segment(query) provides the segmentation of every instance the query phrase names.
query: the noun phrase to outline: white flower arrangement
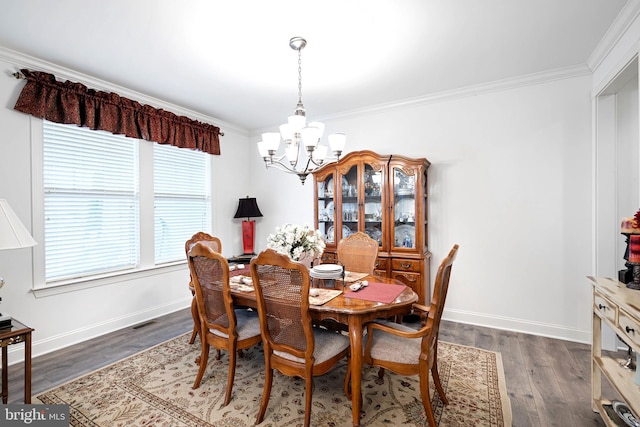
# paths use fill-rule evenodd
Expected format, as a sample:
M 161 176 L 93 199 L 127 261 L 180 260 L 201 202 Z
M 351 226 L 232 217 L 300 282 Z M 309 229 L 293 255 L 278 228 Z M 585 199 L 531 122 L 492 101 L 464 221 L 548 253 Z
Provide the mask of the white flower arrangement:
M 286 224 L 275 229 L 275 233 L 268 236 L 267 243 L 268 248 L 273 249 L 280 253 L 287 254 L 293 261 L 299 261 L 305 254 L 311 255 L 315 258 L 321 256 L 325 247 L 325 243 L 319 230 L 315 230 L 308 226 Z

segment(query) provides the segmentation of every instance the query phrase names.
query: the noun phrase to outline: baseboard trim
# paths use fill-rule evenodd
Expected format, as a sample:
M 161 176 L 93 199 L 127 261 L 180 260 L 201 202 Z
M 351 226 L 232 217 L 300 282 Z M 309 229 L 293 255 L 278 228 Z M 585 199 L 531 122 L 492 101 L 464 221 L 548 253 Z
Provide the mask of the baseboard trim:
M 96 324 L 86 326 L 41 340 L 34 340 L 32 343 L 32 358 L 52 352 L 109 333 L 141 323 L 190 307 L 192 299 L 189 295 L 189 297 L 174 301 L 164 305 L 153 307 L 123 316 L 115 318 Z M 24 348 L 21 346 L 9 346 L 8 357 L 8 361 L 9 365 L 22 362 L 24 361 Z
M 546 323 L 527 321 L 520 319 L 497 316 L 480 313 L 445 308 L 442 318 L 444 320 L 509 331 L 529 334 L 587 344 L 591 344 L 591 330 L 581 330 L 573 329 L 558 325 Z

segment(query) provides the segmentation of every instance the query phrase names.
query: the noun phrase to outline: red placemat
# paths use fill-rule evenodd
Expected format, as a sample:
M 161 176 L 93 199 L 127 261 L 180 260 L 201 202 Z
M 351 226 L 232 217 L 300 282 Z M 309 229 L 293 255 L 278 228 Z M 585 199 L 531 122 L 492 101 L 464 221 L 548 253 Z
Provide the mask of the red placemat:
M 398 296 L 406 287 L 405 285 L 401 285 L 373 282 L 369 281 L 368 286 L 356 291 L 350 291 L 344 294 L 345 297 L 385 303 L 388 304 L 394 301 Z

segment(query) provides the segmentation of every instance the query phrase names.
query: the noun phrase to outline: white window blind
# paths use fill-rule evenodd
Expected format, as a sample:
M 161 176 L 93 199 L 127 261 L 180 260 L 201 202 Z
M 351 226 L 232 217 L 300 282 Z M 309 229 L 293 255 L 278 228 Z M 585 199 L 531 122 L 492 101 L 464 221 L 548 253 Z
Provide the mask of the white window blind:
M 181 260 L 185 260 L 184 244 L 193 234 L 199 231 L 210 232 L 211 217 L 210 188 L 210 162 L 209 155 L 202 152 L 154 143 L 154 224 L 155 246 L 155 263 L 159 264 Z
M 64 125 L 43 121 L 45 268 L 45 277 L 47 283 L 135 268 L 139 261 L 139 213 L 138 140 L 70 125 Z

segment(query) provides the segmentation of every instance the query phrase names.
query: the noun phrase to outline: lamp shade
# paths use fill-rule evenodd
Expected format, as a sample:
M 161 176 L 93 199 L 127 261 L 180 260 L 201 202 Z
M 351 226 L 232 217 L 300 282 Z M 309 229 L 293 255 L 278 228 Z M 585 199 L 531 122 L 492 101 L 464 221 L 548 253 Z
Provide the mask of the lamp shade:
M 252 198 L 248 197 L 239 199 L 239 202 L 237 210 L 233 218 L 242 218 L 261 217 L 263 216 L 258 207 L 257 203 L 256 198 Z
M 25 227 L 11 208 L 6 200 L 0 198 L 0 250 L 30 247 L 36 245 L 37 243 Z

